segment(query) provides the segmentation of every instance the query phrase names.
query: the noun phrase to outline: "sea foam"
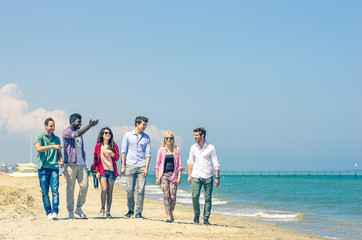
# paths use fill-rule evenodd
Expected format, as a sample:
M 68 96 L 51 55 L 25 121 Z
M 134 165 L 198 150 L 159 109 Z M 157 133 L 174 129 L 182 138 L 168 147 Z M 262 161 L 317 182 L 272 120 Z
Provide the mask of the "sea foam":
M 238 213 L 237 216 L 242 217 L 256 219 L 271 221 L 284 222 L 303 222 L 306 216 L 304 213 L 291 213 L 287 212 L 271 211 L 257 211 L 259 212 L 249 213 Z

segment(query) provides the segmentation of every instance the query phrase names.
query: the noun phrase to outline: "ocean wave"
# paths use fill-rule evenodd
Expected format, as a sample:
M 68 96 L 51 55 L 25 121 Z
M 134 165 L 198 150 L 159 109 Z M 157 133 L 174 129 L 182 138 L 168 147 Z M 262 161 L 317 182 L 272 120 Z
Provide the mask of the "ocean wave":
M 146 185 L 146 189 L 160 189 L 162 188 L 158 185 Z
M 362 228 L 362 223 L 356 222 L 343 222 L 339 223 L 339 225 L 344 226 L 361 226 Z
M 212 203 L 214 205 L 224 205 L 230 203 L 230 201 L 215 200 L 213 198 Z
M 164 193 L 161 191 L 146 191 L 145 193 L 148 195 L 161 195 Z
M 273 221 L 292 222 L 303 222 L 306 216 L 304 213 L 292 213 L 280 212 L 262 211 L 258 211 L 260 212 L 250 213 L 238 213 L 237 216 L 251 218 L 255 218 L 268 221 Z
M 192 198 L 185 198 L 177 196 L 177 201 L 176 199 L 177 204 L 192 204 Z M 213 200 L 212 203 L 214 205 L 223 205 L 228 203 L 227 201 L 217 200 Z M 201 209 L 204 203 L 204 201 L 200 199 L 200 203 Z
M 180 190 L 177 190 L 177 196 L 184 197 L 186 197 L 191 198 L 192 196 L 193 195 L 189 192 L 182 190 L 178 189 Z
M 122 178 L 118 177 L 116 180 L 116 182 L 115 182 L 117 185 L 124 186 L 126 185 L 126 178 Z
M 177 198 L 176 203 L 179 204 L 192 204 L 192 199 L 190 198 Z

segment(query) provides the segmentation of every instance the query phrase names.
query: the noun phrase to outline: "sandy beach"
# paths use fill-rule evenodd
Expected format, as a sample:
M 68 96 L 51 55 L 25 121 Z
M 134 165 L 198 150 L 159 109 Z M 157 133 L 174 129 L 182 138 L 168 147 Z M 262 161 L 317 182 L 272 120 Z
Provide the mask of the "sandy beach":
M 83 211 L 88 215 L 88 219 L 82 219 L 68 220 L 65 199 L 65 189 L 66 183 L 64 178 L 60 176 L 60 206 L 59 219 L 55 221 L 47 219 L 43 207 L 38 179 L 34 177 L 12 177 L 5 175 L 0 175 L 0 239 L 75 239 L 79 238 L 86 239 L 165 239 L 169 238 L 180 239 L 285 239 L 323 239 L 317 237 L 306 235 L 293 231 L 280 228 L 273 225 L 212 213 L 210 220 L 212 226 L 197 225 L 193 224 L 193 213 L 191 209 L 177 205 L 174 213 L 175 223 L 166 223 L 163 203 L 145 198 L 143 216 L 147 219 L 126 218 L 122 216 L 127 212 L 125 193 L 120 186 L 115 186 L 111 213 L 114 218 L 108 219 L 98 217 L 100 206 L 100 189 L 93 189 L 91 178 L 86 203 L 83 207 Z

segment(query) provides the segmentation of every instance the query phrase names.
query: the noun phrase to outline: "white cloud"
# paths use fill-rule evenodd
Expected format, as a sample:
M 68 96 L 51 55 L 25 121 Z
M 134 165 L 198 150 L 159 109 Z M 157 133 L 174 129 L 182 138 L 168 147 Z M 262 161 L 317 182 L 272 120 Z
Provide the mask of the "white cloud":
M 17 135 L 25 135 L 36 134 L 44 131 L 44 120 L 49 117 L 53 118 L 56 124 L 56 135 L 60 135 L 63 129 L 68 126 L 68 118 L 64 110 L 60 110 L 48 111 L 42 108 L 39 108 L 33 111 L 29 111 L 29 107 L 27 101 L 22 99 L 23 94 L 18 85 L 14 84 L 8 84 L 3 86 L 0 90 L 0 129 L 4 128 L 8 134 Z
M 0 130 L 5 129 L 8 134 L 17 135 L 26 137 L 32 134 L 37 134 L 44 131 L 44 120 L 49 117 L 53 118 L 56 124 L 56 129 L 55 134 L 61 137 L 62 132 L 69 124 L 68 120 L 69 118 L 64 110 L 58 110 L 48 111 L 42 108 L 38 108 L 33 111 L 29 111 L 28 101 L 22 99 L 23 95 L 18 85 L 14 84 L 6 84 L 0 90 Z M 163 135 L 167 130 L 160 129 L 153 125 L 147 127 L 145 132 L 150 136 L 152 145 L 153 147 L 158 148 L 162 143 Z M 124 125 L 126 126 L 114 126 L 111 128 L 114 134 L 115 140 L 120 146 L 125 133 L 134 129 L 134 126 Z M 183 141 L 181 137 L 175 134 L 176 145 L 181 146 Z M 4 131 L 0 131 L 1 134 Z
M 158 128 L 154 125 L 150 125 L 146 128 L 145 133 L 147 133 L 150 137 L 152 146 L 156 148 L 160 147 L 162 143 L 163 136 L 167 130 L 160 129 Z M 134 129 L 134 126 L 128 126 L 126 125 L 121 127 L 115 126 L 111 127 L 112 130 L 114 135 L 114 139 L 117 143 L 121 144 L 123 137 L 125 133 Z M 179 136 L 174 133 L 175 135 L 176 145 L 181 147 L 183 142 L 183 139 Z
M 123 138 L 123 137 L 125 133 L 130 131 L 134 129 L 134 127 L 132 126 L 126 126 L 128 125 L 120 127 L 119 126 L 115 126 L 111 127 L 114 137 L 114 141 L 117 142 L 118 145 L 121 145 Z

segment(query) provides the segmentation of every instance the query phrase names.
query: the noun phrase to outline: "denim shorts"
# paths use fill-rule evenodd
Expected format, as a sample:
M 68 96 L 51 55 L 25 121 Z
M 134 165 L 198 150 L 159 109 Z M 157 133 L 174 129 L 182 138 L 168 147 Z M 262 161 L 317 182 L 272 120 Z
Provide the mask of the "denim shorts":
M 105 175 L 101 175 L 100 178 L 105 178 L 109 181 L 115 181 L 116 179 L 115 173 L 114 171 L 106 170 L 105 171 Z

